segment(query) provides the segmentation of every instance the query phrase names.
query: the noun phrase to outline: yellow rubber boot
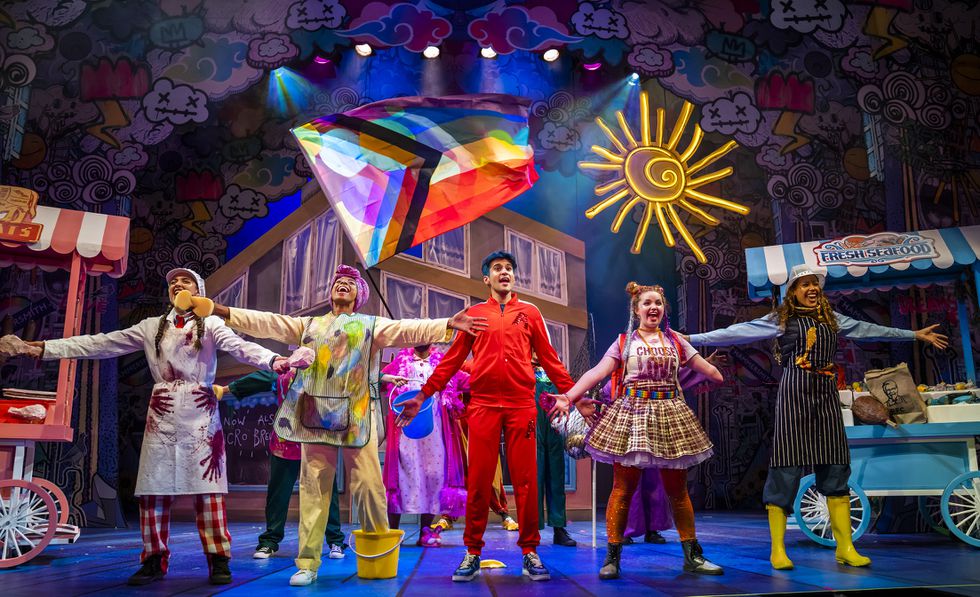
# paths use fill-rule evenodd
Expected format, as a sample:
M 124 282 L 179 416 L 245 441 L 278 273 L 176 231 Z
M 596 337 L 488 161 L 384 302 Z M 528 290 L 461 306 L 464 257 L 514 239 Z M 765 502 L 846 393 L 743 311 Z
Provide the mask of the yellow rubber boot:
M 838 563 L 856 567 L 863 567 L 871 564 L 870 558 L 863 556 L 857 552 L 852 542 L 851 525 L 850 500 L 849 496 L 832 496 L 827 499 L 832 531 L 836 542 L 835 558 Z
M 771 540 L 771 550 L 770 561 L 773 568 L 779 570 L 790 570 L 794 568 L 794 563 L 787 557 L 784 540 L 787 518 L 786 512 L 778 506 L 771 504 L 767 504 L 768 517 Z

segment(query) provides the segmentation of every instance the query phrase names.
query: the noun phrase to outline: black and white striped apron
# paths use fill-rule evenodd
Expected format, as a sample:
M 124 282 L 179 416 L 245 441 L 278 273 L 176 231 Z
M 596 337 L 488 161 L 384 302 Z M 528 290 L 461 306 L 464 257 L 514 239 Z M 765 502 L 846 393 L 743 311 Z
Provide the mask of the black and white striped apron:
M 778 340 L 784 370 L 778 390 L 772 456 L 769 466 L 776 467 L 827 464 L 850 464 L 849 453 L 840 407 L 836 378 L 803 369 L 796 365 L 796 358 L 806 352 L 806 331 L 816 326 L 817 335 L 815 344 L 809 354 L 809 360 L 815 370 L 832 363 L 837 349 L 837 334 L 832 328 L 809 317 L 796 317 L 787 321 L 784 332 Z

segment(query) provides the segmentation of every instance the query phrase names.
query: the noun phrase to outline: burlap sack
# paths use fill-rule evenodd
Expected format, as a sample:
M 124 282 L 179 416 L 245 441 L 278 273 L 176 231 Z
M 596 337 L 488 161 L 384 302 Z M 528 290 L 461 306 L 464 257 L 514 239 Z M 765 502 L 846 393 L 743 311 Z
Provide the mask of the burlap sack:
M 888 408 L 891 418 L 900 423 L 922 423 L 927 422 L 926 406 L 919 393 L 906 363 L 901 363 L 893 367 L 865 372 L 865 383 L 873 396 Z

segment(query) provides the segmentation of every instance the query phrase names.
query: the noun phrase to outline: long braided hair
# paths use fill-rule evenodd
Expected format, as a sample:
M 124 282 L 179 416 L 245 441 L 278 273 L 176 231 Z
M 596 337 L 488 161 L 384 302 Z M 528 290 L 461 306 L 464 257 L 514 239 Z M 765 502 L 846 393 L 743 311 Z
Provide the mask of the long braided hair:
M 164 313 L 159 319 L 158 327 L 154 342 L 156 356 L 160 357 L 160 345 L 168 324 L 168 316 L 173 309 L 173 305 L 169 305 Z M 197 333 L 194 344 L 195 349 L 199 351 L 202 349 L 202 341 L 205 331 L 205 323 L 203 318 L 195 316 Z

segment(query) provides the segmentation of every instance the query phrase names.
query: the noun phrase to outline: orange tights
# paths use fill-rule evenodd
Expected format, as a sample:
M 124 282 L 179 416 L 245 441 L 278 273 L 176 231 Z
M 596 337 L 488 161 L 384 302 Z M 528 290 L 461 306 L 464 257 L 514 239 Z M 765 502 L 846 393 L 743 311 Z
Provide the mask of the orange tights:
M 621 544 L 628 517 L 632 496 L 638 486 L 643 469 L 623 466 L 618 463 L 614 465 L 612 490 L 607 504 L 606 517 L 608 543 Z M 694 512 L 687 489 L 687 471 L 683 469 L 661 469 L 660 471 L 665 490 L 669 498 L 675 525 L 682 541 L 695 539 Z

